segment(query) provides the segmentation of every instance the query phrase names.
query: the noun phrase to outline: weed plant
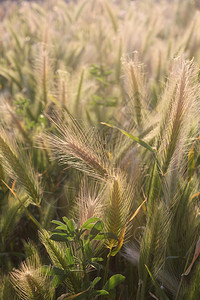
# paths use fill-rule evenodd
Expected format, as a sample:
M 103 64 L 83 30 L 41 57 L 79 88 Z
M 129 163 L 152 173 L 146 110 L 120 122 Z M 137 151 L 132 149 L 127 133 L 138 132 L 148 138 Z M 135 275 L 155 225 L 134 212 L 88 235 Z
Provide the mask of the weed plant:
M 200 160 L 200 70 L 200 22 L 199 1 L 107 0 L 75 1 L 50 0 L 38 3 L 33 1 L 5 2 L 0 4 L 0 205 L 0 300 L 16 299 L 33 300 L 95 299 L 176 300 L 200 299 L 200 270 L 198 259 L 200 252 L 199 170 Z

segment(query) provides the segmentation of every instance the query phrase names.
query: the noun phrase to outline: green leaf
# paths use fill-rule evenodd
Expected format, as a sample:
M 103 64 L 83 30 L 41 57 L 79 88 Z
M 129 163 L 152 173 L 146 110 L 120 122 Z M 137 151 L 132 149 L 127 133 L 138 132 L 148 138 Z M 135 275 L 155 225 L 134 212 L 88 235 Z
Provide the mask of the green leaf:
M 74 225 L 73 220 L 69 220 L 67 223 L 67 225 L 68 229 L 71 233 L 75 231 L 75 229 Z
M 95 293 L 96 296 L 105 295 L 109 295 L 109 292 L 105 290 L 97 290 Z
M 84 248 L 87 258 L 91 259 L 93 254 L 91 244 L 91 242 L 89 241 L 85 244 Z
M 114 275 L 111 277 L 109 279 L 105 284 L 103 288 L 105 290 L 109 291 L 113 289 L 118 285 L 125 280 L 125 276 L 124 276 L 120 274 L 115 274 L 117 275 Z
M 66 251 L 66 255 L 67 265 L 69 266 L 73 266 L 74 264 L 74 258 L 69 247 L 68 249 L 67 247 Z
M 80 227 L 82 228 L 89 229 L 90 231 L 91 227 L 89 226 L 88 228 L 88 225 L 91 225 L 91 223 L 94 223 L 100 219 L 96 217 L 93 217 L 89 219 Z M 93 228 L 93 225 L 92 226 Z
M 50 222 L 54 223 L 52 224 L 60 225 L 56 227 L 56 229 L 61 230 L 69 231 L 68 230 L 67 224 L 66 226 L 64 223 L 63 223 L 59 221 L 54 220 Z
M 65 225 L 61 222 L 56 220 L 52 220 L 51 223 L 58 225 Z
M 63 230 L 68 232 L 68 228 L 67 225 L 63 224 L 64 225 L 57 226 L 56 229 L 59 230 Z
M 94 287 L 101 279 L 101 277 L 96 277 L 93 281 L 91 285 L 91 288 L 95 288 Z
M 65 242 L 69 240 L 69 238 L 67 234 L 63 233 L 53 233 L 50 237 L 50 239 L 56 241 L 60 241 Z
M 92 228 L 90 232 L 90 240 L 95 238 L 97 235 L 98 234 L 103 230 L 104 226 L 103 222 L 100 220 L 99 221 L 98 220 Z
M 147 266 L 146 264 L 145 266 L 148 272 L 150 277 L 151 277 L 153 283 L 159 296 L 162 297 L 163 300 L 169 300 L 169 299 L 165 293 L 160 287 L 154 278 Z
M 119 128 L 113 125 L 108 124 L 104 122 L 102 122 L 100 123 L 109 127 L 114 128 L 118 130 L 125 135 L 139 144 L 148 150 L 154 153 L 155 152 L 153 148 L 148 144 L 139 138 L 135 136 L 134 136 L 131 134 L 122 129 Z
M 67 217 L 63 217 L 63 221 L 67 224 L 69 220 Z

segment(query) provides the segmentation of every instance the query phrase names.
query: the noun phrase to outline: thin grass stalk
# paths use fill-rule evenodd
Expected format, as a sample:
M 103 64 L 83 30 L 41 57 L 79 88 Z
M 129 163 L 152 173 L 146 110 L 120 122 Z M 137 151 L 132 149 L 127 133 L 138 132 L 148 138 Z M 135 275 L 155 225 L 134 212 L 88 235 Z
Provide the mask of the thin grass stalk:
M 2 158 L 1 157 L 2 162 L 5 167 L 6 170 L 7 168 L 9 173 L 10 172 L 15 175 L 18 181 L 24 188 L 27 193 L 35 205 L 39 206 L 40 204 L 41 198 L 38 191 L 38 188 L 35 183 L 32 179 L 27 171 L 28 171 L 22 162 L 21 162 L 5 140 L 1 135 L 0 138 L 0 150 Z
M 24 201 L 21 201 L 14 191 L 13 190 L 13 189 L 8 186 L 3 180 L 1 180 L 3 183 L 10 191 L 13 195 L 18 201 L 25 211 L 27 215 L 33 222 L 37 227 L 38 229 L 42 229 L 42 226 L 40 224 L 35 218 L 29 211 L 23 202 Z

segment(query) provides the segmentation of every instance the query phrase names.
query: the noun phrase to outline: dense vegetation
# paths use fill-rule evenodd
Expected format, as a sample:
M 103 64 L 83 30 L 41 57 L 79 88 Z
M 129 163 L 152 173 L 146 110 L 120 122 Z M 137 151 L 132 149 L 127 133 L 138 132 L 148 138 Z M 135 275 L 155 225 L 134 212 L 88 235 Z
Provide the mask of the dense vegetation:
M 199 181 L 200 149 L 200 14 L 198 1 L 141 1 L 115 0 L 53 1 L 25 2 L 6 2 L 0 4 L 0 227 L 0 296 L 2 300 L 15 299 L 39 300 L 46 299 L 134 299 L 139 300 L 158 299 L 162 300 L 173 299 L 177 300 L 200 299 L 200 266 L 197 258 L 200 252 L 200 212 L 199 205 L 200 185 Z

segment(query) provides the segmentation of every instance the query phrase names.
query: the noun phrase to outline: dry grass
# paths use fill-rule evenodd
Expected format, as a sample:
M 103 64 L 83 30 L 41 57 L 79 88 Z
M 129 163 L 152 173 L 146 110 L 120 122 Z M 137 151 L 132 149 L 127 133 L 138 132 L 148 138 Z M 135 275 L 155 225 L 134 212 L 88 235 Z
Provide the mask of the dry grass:
M 106 288 L 105 281 L 114 274 L 125 274 L 126 280 L 117 288 L 115 297 L 110 291 L 112 299 L 134 299 L 138 300 L 161 299 L 195 299 L 200 292 L 198 284 L 198 264 L 196 260 L 189 275 L 181 277 L 193 260 L 193 253 L 199 237 L 199 135 L 200 121 L 199 116 L 200 14 L 198 1 L 181 1 L 125 0 L 57 1 L 49 0 L 39 4 L 35 2 L 6 3 L 0 4 L 0 194 L 1 201 L 0 208 L 0 261 L 2 265 L 0 286 L 2 300 L 6 299 L 6 293 L 20 299 L 60 299 L 77 295 L 82 299 L 108 299 L 98 290 Z M 50 239 L 51 219 L 59 220 L 64 216 L 75 219 L 59 226 L 66 229 L 68 225 L 74 233 L 70 238 L 75 240 L 58 241 Z M 32 239 L 38 246 L 41 257 L 37 267 L 29 257 L 26 261 L 23 240 Z M 91 239 L 87 241 L 93 222 L 81 236 L 80 229 L 89 218 L 100 218 L 103 222 L 97 221 Z M 50 276 L 42 271 L 42 265 L 51 264 L 54 274 Z M 106 236 L 93 234 L 102 230 L 106 231 Z M 31 220 L 40 226 L 39 239 L 37 230 Z M 8 273 L 16 292 L 12 288 L 7 278 Z M 45 250 L 39 246 L 40 242 L 45 246 Z

